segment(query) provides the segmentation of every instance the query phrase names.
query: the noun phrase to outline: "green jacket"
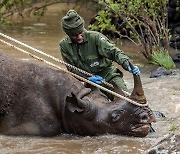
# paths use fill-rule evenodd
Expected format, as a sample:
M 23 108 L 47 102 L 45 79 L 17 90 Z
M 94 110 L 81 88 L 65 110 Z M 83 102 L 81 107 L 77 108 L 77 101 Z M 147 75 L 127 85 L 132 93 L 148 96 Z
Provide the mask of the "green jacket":
M 85 39 L 83 43 L 81 44 L 77 44 L 73 43 L 69 37 L 67 36 L 63 39 L 59 43 L 62 56 L 63 60 L 68 63 L 79 68 L 95 75 L 99 75 L 103 77 L 107 81 L 108 81 L 112 78 L 117 75 L 120 75 L 122 78 L 122 74 L 119 70 L 118 74 L 117 71 L 116 67 L 111 63 L 114 61 L 118 63 L 119 65 L 123 66 L 124 70 L 128 66 L 125 66 L 125 61 L 130 60 L 129 57 L 124 54 L 124 52 L 119 49 L 109 41 L 107 37 L 106 37 L 102 34 L 98 32 L 85 30 Z M 86 76 L 71 68 L 67 67 L 68 70 L 81 76 L 86 77 Z

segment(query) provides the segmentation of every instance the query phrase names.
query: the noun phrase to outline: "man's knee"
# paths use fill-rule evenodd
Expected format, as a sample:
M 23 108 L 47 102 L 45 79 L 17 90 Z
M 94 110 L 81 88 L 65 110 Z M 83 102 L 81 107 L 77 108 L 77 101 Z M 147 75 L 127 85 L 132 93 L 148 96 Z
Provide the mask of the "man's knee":
M 121 77 L 117 76 L 113 78 L 108 82 L 110 83 L 114 83 L 121 89 L 128 92 L 127 86 L 126 85 L 124 81 Z M 107 92 L 104 92 L 103 90 L 104 95 L 105 93 L 107 97 L 111 100 L 115 99 L 113 98 L 115 97 L 111 94 Z M 110 87 L 104 86 L 107 88 L 108 88 L 108 89 L 113 91 L 113 88 L 109 88 Z
M 110 83 L 114 82 L 118 87 L 126 91 L 128 91 L 127 87 L 124 81 L 121 77 L 117 76 L 113 78 L 110 80 Z

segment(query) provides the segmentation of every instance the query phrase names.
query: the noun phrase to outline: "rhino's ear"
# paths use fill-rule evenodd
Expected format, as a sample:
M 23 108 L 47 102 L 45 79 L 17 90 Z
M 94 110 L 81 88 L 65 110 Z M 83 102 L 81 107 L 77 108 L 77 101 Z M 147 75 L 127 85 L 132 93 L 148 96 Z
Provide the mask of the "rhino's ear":
M 79 105 L 77 99 L 74 93 L 72 91 L 71 96 L 67 96 L 66 98 L 67 106 L 70 112 L 79 112 L 77 113 L 83 112 L 82 106 L 81 108 Z
M 67 96 L 66 100 L 68 105 L 68 109 L 72 112 L 78 111 L 76 112 L 82 112 L 86 109 L 87 105 L 87 102 L 81 99 L 85 96 L 88 95 L 91 91 L 91 89 L 89 88 L 85 88 L 81 90 L 76 94 L 72 93 L 71 92 L 71 96 Z

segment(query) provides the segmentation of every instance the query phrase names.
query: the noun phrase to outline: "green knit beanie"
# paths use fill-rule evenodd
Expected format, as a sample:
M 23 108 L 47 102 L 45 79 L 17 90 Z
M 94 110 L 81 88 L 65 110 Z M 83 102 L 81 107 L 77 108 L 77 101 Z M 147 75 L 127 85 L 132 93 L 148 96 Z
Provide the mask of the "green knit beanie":
M 76 11 L 74 10 L 69 10 L 66 15 L 66 16 L 63 17 L 61 23 L 61 25 L 66 34 L 71 35 L 75 34 L 79 32 L 83 31 L 84 27 L 84 21 L 82 17 L 78 15 Z

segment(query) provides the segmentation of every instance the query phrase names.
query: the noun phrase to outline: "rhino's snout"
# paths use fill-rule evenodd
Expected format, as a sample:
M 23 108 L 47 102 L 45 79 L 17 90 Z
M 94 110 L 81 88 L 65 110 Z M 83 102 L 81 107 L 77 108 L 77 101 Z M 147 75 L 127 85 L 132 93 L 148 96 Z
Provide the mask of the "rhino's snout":
M 146 124 L 154 122 L 156 122 L 156 119 L 154 115 L 153 114 L 143 113 L 140 115 L 140 120 L 141 118 L 140 123 Z
M 143 115 L 141 118 L 140 124 L 141 123 L 149 123 L 150 119 L 150 117 L 146 114 L 147 115 Z

